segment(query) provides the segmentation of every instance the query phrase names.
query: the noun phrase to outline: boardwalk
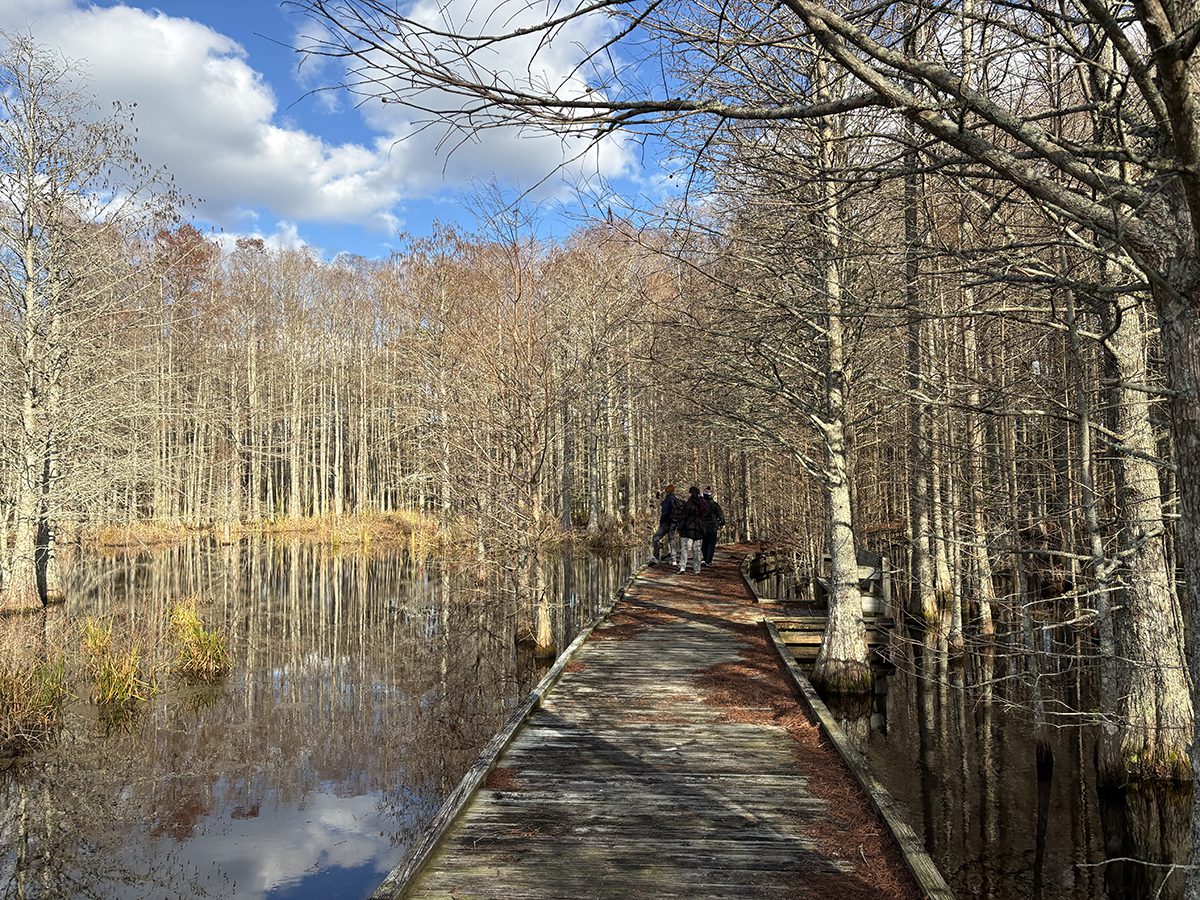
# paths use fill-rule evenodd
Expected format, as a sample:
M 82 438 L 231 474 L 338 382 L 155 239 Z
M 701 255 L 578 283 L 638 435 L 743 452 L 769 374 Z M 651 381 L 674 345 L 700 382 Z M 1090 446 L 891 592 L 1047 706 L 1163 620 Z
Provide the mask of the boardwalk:
M 721 553 L 715 569 L 681 576 L 662 568 L 647 570 L 576 655 L 566 672 L 507 749 L 406 896 L 426 898 L 729 897 L 846 898 L 917 897 L 888 834 L 878 824 L 849 775 L 798 706 L 730 555 Z

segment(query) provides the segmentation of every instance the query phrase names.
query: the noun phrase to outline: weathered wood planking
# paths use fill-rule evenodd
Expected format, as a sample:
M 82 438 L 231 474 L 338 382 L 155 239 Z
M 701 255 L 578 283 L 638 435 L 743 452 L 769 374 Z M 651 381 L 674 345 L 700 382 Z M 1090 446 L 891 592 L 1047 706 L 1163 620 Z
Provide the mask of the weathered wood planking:
M 400 865 L 393 869 L 372 896 L 372 900 L 402 896 L 405 889 L 427 862 L 431 853 L 465 807 L 471 797 L 495 765 L 497 759 L 512 740 L 523 722 L 563 673 L 570 662 L 596 626 L 605 620 L 620 597 L 601 611 L 580 633 L 556 661 L 534 689 L 516 709 L 497 733 L 485 746 L 476 760 L 455 789 L 442 804 L 431 823 Z
M 827 615 L 822 612 L 802 615 L 772 615 L 772 619 L 780 629 L 790 628 L 797 630 L 818 630 L 823 631 L 827 623 Z M 894 628 L 895 622 L 891 617 L 864 617 L 864 621 L 868 630 L 874 630 L 889 631 Z
M 954 900 L 954 895 L 921 841 L 898 810 L 892 796 L 871 772 L 866 760 L 849 742 L 841 727 L 797 664 L 775 625 L 769 620 L 764 620 L 777 650 L 823 731 L 852 772 L 874 807 L 898 842 L 906 864 L 922 891 L 929 900 Z
M 596 626 L 592 638 L 575 652 L 571 670 L 545 685 L 523 722 L 515 715 L 510 735 L 496 739 L 437 817 L 433 834 L 420 845 L 420 857 L 394 872 L 375 897 L 464 898 L 682 897 L 704 899 L 813 896 L 804 885 L 826 878 L 821 896 L 838 897 L 858 862 L 817 839 L 829 810 L 798 771 L 794 739 L 770 718 L 739 720 L 730 709 L 751 713 L 760 706 L 719 704 L 702 678 L 716 666 L 739 667 L 747 628 L 758 628 L 759 613 L 744 603 L 725 599 L 703 575 L 637 580 L 621 609 L 647 614 L 640 627 L 623 618 Z M 657 592 L 652 603 L 637 595 L 639 588 L 653 584 Z

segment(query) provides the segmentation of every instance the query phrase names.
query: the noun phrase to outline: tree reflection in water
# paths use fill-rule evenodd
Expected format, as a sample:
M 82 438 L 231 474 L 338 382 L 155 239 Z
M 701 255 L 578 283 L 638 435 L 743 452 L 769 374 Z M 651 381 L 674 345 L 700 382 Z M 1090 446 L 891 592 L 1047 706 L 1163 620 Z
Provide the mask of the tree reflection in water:
M 1171 866 L 1187 861 L 1192 791 L 1131 787 L 1099 793 L 1095 775 L 1095 729 L 1074 715 L 1048 720 L 1047 711 L 1076 707 L 1089 691 L 1076 670 L 1055 681 L 1049 663 L 1038 669 L 1039 692 L 1030 694 L 1020 667 L 999 658 L 993 646 L 977 647 L 962 660 L 948 657 L 943 642 L 895 637 L 891 650 L 896 669 L 877 669 L 875 697 L 853 702 L 842 700 L 829 704 L 841 725 L 909 816 L 958 896 L 1002 900 L 1131 900 L 1154 897 L 1169 900 L 1183 897 L 1183 873 Z
M 631 561 L 563 556 L 544 561 L 538 570 L 469 564 L 420 565 L 399 553 L 342 554 L 318 545 L 265 540 L 216 548 L 198 544 L 164 551 L 81 560 L 72 602 L 49 613 L 60 632 L 86 615 L 114 615 L 117 625 L 165 643 L 167 601 L 196 594 L 206 620 L 226 628 L 236 662 L 233 676 L 212 687 L 174 683 L 132 719 L 104 723 L 90 703 L 74 702 L 57 748 L 0 773 L 0 883 L 11 897 L 326 897 L 336 881 L 338 896 L 369 896 L 517 702 L 537 682 L 543 666 L 519 639 L 539 619 L 560 648 L 613 596 L 633 567 Z

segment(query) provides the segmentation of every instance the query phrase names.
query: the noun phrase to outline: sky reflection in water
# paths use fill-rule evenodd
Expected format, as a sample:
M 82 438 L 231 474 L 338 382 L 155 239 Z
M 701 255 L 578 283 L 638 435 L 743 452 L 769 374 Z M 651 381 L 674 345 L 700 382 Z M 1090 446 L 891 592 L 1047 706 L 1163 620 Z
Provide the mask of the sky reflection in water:
M 632 562 L 557 555 L 515 572 L 499 568 L 415 566 L 401 554 L 334 555 L 325 547 L 261 541 L 227 548 L 192 546 L 151 554 L 86 559 L 75 566 L 79 584 L 55 629 L 86 615 L 114 615 L 117 633 L 134 631 L 149 647 L 162 640 L 165 600 L 198 594 L 206 621 L 221 623 L 231 637 L 236 672 L 217 687 L 191 687 L 168 680 L 166 691 L 129 722 L 105 724 L 89 702 L 73 703 L 60 747 L 0 776 L 0 881 L 5 896 L 138 898 L 171 897 L 303 898 L 368 897 L 399 859 L 516 702 L 528 692 L 542 671 L 527 640 L 540 615 L 549 617 L 561 648 L 623 584 Z

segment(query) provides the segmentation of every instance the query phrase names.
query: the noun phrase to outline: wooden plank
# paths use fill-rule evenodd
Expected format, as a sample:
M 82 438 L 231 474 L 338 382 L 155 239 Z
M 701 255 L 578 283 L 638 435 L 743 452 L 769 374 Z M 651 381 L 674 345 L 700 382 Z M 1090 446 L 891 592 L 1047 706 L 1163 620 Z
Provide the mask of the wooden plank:
M 819 645 L 823 642 L 824 634 L 819 632 L 804 632 L 780 630 L 781 639 L 789 646 L 796 646 Z M 868 646 L 885 646 L 888 642 L 885 637 L 868 633 L 867 638 Z
M 849 742 L 841 728 L 803 672 L 799 669 L 772 622 L 764 618 L 764 623 L 789 673 L 828 738 L 853 774 L 874 807 L 897 841 L 906 864 L 925 896 L 931 900 L 954 900 L 954 894 L 921 841 L 900 812 L 889 792 L 871 772 L 866 760 Z
M 864 877 L 858 855 L 829 844 L 827 802 L 814 795 L 812 783 L 821 773 L 798 771 L 795 737 L 776 722 L 777 705 L 748 690 L 744 703 L 731 705 L 722 685 L 743 688 L 748 640 L 746 625 L 756 628 L 761 616 L 743 600 L 740 587 L 726 600 L 717 589 L 655 577 L 655 595 L 634 595 L 621 609 L 647 618 L 640 628 L 620 628 L 626 619 L 599 623 L 571 666 L 526 716 L 490 767 L 497 777 L 477 784 L 464 810 L 441 825 L 438 842 L 404 890 L 411 897 L 583 898 L 588 897 L 793 898 L 809 873 L 835 896 L 840 877 Z
M 828 620 L 826 615 L 793 615 L 787 616 L 773 615 L 769 617 L 779 629 L 795 628 L 817 628 L 824 629 Z M 889 617 L 864 617 L 864 624 L 869 628 L 888 630 L 894 629 L 895 621 Z
M 794 900 L 798 895 L 795 876 L 783 880 L 774 872 L 749 873 L 731 872 L 710 865 L 687 870 L 678 868 L 646 867 L 633 871 L 615 871 L 602 865 L 589 866 L 586 871 L 569 876 L 559 875 L 551 881 L 530 885 L 512 877 L 520 872 L 515 860 L 494 865 L 458 868 L 445 884 L 421 894 L 430 900 L 461 900 L 502 897 L 506 900 L 543 900 L 547 897 L 566 898 L 600 897 L 609 898 L 655 898 L 659 900 L 724 900 L 748 896 Z
M 605 620 L 624 593 L 624 588 L 577 636 L 506 722 L 481 751 L 476 760 L 455 789 L 445 800 L 429 825 L 403 862 L 393 869 L 372 895 L 372 900 L 400 896 L 425 865 L 434 849 L 466 806 L 471 797 L 494 767 L 499 756 L 512 741 L 524 721 L 559 679 L 575 654 L 595 628 Z

